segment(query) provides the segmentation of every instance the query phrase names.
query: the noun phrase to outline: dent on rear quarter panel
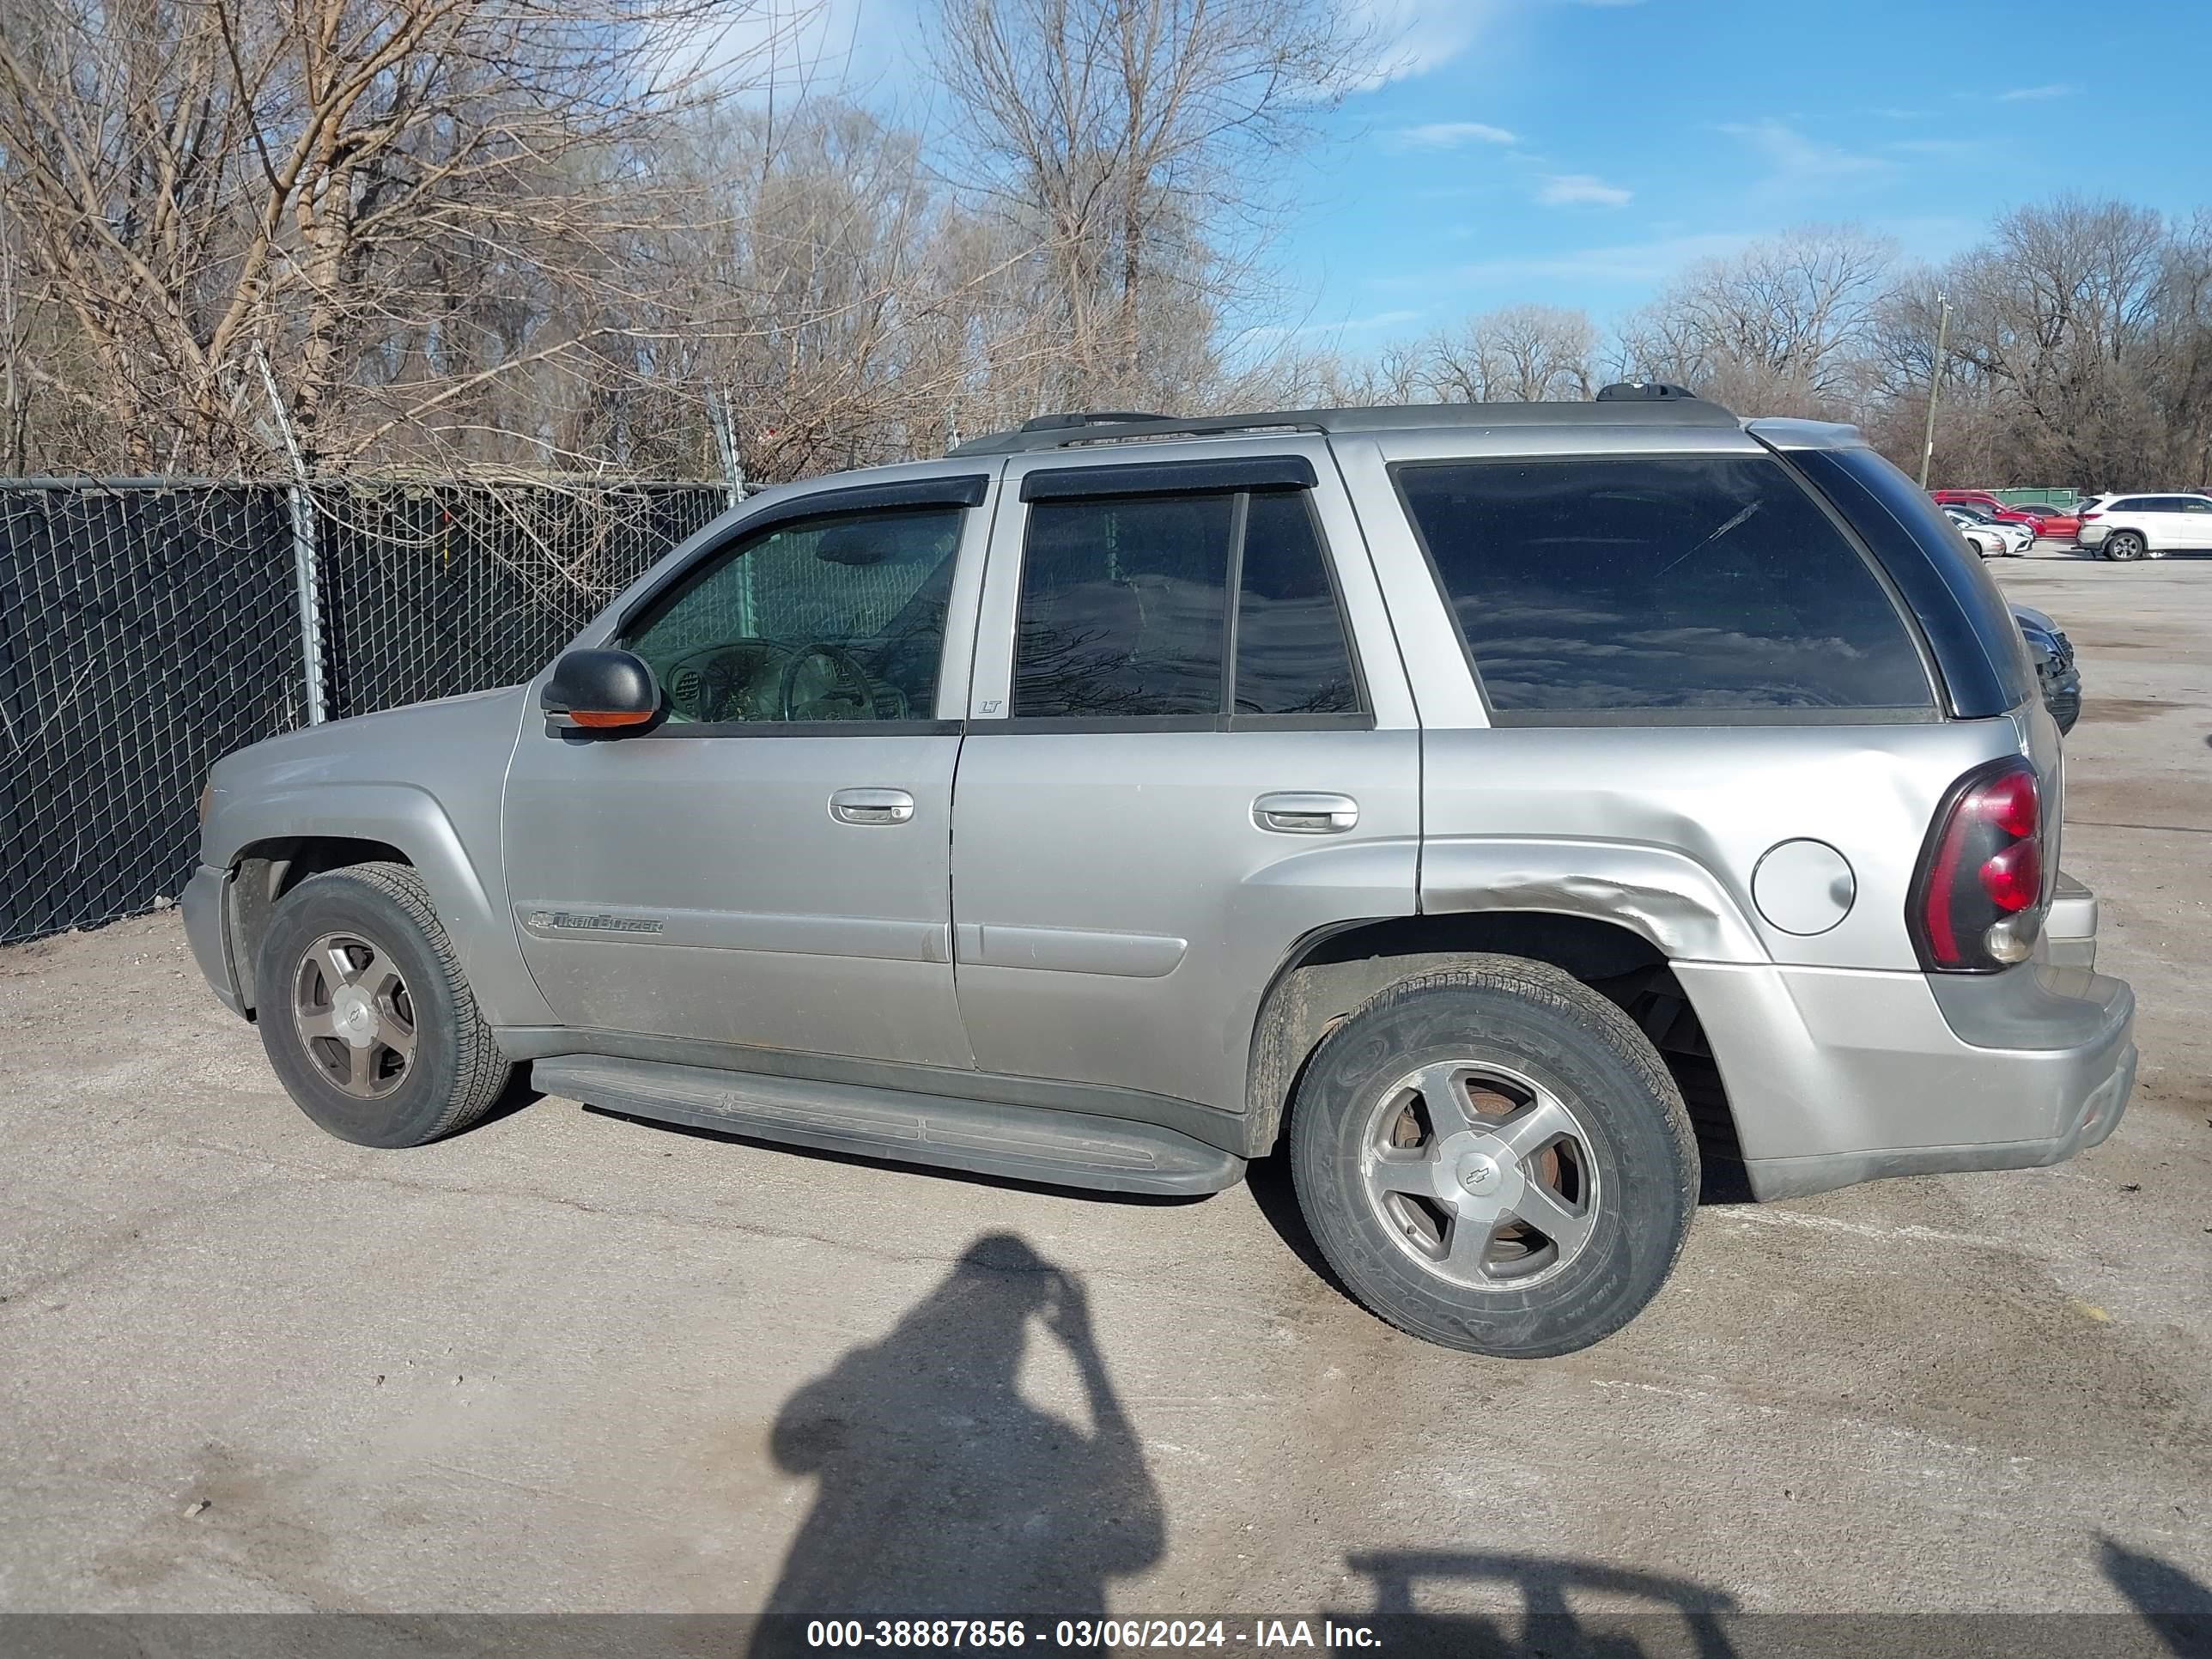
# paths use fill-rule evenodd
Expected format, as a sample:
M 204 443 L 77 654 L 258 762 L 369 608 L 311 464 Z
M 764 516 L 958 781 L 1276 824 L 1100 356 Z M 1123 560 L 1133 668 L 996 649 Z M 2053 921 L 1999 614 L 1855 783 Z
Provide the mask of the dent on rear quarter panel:
M 1594 727 L 1429 732 L 1424 735 L 1425 841 L 1421 879 L 1423 910 L 1525 908 L 1567 911 L 1630 924 L 1672 958 L 1918 971 L 1904 915 L 1917 855 L 1933 814 L 1949 783 L 1976 763 L 2019 749 L 2019 728 L 2005 719 L 1867 726 Z M 1800 838 L 1832 846 L 1849 862 L 1856 887 L 1847 915 L 1825 933 L 1786 933 L 1761 916 L 1752 899 L 1752 875 L 1770 849 Z

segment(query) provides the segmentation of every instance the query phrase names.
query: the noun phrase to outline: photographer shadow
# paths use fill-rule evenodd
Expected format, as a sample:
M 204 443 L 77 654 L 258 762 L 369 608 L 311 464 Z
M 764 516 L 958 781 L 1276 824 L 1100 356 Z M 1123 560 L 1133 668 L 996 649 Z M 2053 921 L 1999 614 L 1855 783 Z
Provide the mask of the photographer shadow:
M 770 1452 L 779 1469 L 817 1480 L 815 1503 L 789 1550 L 752 1649 L 755 1654 L 799 1650 L 806 1619 L 903 1620 L 997 1617 L 1040 1613 L 1075 1620 L 1104 1615 L 1108 1580 L 1142 1570 L 1161 1559 L 1166 1534 L 1158 1493 L 1097 1349 L 1079 1280 L 1042 1259 L 1019 1237 L 1000 1233 L 980 1238 L 963 1253 L 948 1276 L 880 1341 L 857 1348 L 786 1401 L 771 1431 Z M 1025 1401 L 1018 1384 L 1033 1328 L 1064 1347 L 1082 1382 L 1091 1425 L 1090 1432 Z

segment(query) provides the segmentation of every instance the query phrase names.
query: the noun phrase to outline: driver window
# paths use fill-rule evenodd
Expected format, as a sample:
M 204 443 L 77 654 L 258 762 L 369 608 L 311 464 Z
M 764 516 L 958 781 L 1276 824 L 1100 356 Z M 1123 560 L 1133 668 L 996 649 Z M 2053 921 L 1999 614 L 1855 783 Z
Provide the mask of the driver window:
M 671 704 L 671 724 L 931 719 L 951 580 L 965 508 L 933 506 L 787 521 L 717 550 L 625 630 L 621 643 L 651 665 Z

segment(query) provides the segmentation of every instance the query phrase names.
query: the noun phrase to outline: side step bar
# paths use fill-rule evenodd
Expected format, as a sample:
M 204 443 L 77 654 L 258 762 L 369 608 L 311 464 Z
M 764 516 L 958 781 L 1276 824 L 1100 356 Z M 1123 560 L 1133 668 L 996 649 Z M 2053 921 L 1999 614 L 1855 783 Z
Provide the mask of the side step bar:
M 818 1148 L 1048 1183 L 1127 1193 L 1194 1196 L 1225 1189 L 1243 1177 L 1245 1160 L 1166 1127 L 1088 1115 L 918 1094 L 901 1091 L 599 1056 L 567 1056 L 535 1060 L 532 1077 L 539 1091 L 627 1115 Z

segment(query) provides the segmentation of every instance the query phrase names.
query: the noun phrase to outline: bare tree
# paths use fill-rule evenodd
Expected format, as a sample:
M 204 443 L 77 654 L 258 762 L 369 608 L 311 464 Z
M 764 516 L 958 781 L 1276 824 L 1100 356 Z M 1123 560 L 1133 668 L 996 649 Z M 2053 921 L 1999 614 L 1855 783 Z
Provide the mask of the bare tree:
M 653 134 L 688 93 L 668 46 L 744 8 L 738 0 L 550 0 L 521 8 L 485 0 L 204 0 L 184 7 L 139 0 L 13 0 L 0 39 L 0 154 L 31 303 L 65 319 L 27 374 L 80 413 L 70 434 L 86 457 L 106 453 L 133 467 L 254 466 L 267 454 L 252 360 L 264 353 L 281 382 L 291 421 L 313 453 L 340 462 L 375 447 L 398 428 L 465 408 L 476 388 L 533 364 L 564 362 L 588 380 L 609 363 L 606 302 L 626 290 L 622 242 L 632 225 L 666 212 L 644 162 Z
M 1951 330 L 1951 349 L 1966 374 L 1986 386 L 2002 419 L 2018 465 L 2113 483 L 2160 471 L 2155 346 L 2165 234 L 2157 213 L 2123 204 L 2064 199 L 2016 210 L 1998 221 L 1990 241 L 1954 261 L 1943 281 L 1959 310 Z
M 938 0 L 939 71 L 953 105 L 952 140 L 970 178 L 1018 236 L 1037 249 L 1042 290 L 1066 365 L 1064 396 L 1079 403 L 1157 398 L 1191 362 L 1172 343 L 1211 336 L 1231 276 L 1279 201 L 1285 155 L 1314 136 L 1315 120 L 1372 72 L 1378 45 L 1371 32 L 1333 0 Z
M 1438 332 L 1424 343 L 1425 379 L 1429 394 L 1452 402 L 1530 401 L 1585 398 L 1591 394 L 1598 331 L 1585 312 L 1544 305 L 1522 304 L 1478 314 L 1455 329 Z
M 1814 226 L 1753 244 L 1735 256 L 1694 265 L 1623 329 L 1624 356 L 1637 374 L 1686 383 L 1749 413 L 1810 416 L 1834 413 L 1851 407 L 1864 392 L 1862 370 L 1870 333 L 1894 256 L 1893 244 L 1851 227 Z

